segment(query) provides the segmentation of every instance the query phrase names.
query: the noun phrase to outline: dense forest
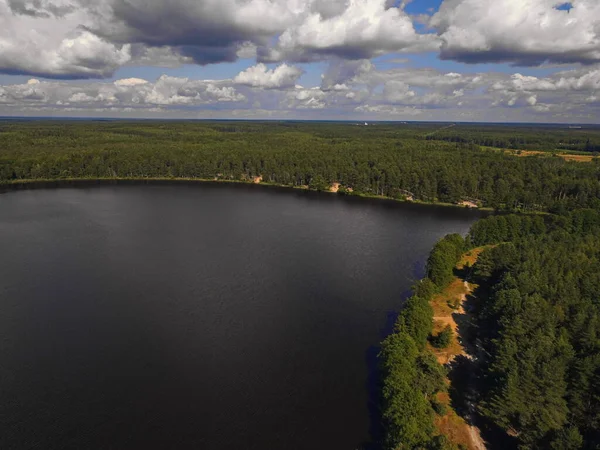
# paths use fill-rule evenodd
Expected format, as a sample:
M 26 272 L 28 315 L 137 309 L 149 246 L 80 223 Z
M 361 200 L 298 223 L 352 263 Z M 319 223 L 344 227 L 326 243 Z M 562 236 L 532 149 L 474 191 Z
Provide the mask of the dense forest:
M 477 413 L 497 431 L 506 435 L 499 447 L 490 439 L 491 448 L 550 449 L 594 449 L 600 447 L 600 211 L 583 209 L 559 215 L 500 215 L 480 220 L 472 228 L 465 241 L 458 235 L 447 236 L 434 247 L 428 260 L 427 277 L 416 286 L 426 286 L 425 292 L 409 299 L 400 315 L 395 333 L 382 344 L 381 362 L 386 369 L 393 360 L 413 361 L 410 372 L 397 365 L 398 374 L 384 369 L 382 413 L 386 427 L 386 449 L 420 448 L 457 448 L 433 432 L 434 401 L 431 392 L 445 388 L 438 379 L 419 374 L 424 366 L 415 354 L 424 359 L 429 350 L 416 344 L 416 351 L 405 342 L 424 344 L 431 335 L 433 317 L 427 301 L 419 302 L 419 298 L 426 299 L 450 281 L 458 255 L 469 248 L 485 246 L 471 272 L 480 287 L 476 293 L 477 307 L 474 314 L 476 335 L 470 338 L 476 343 L 478 358 L 471 368 L 477 372 L 478 386 Z M 393 413 L 396 409 L 411 410 L 410 398 L 397 387 L 394 400 L 389 401 L 390 384 L 401 386 L 400 382 L 415 373 L 422 382 L 413 383 L 412 394 L 426 405 L 405 417 Z M 413 418 L 419 418 L 421 435 L 410 427 Z M 438 373 L 432 364 L 427 373 Z M 402 359 L 403 352 L 411 357 Z M 413 325 L 408 327 L 407 316 Z
M 597 143 L 600 132 L 597 128 L 581 129 L 452 126 L 441 124 L 374 124 L 367 126 L 354 124 L 283 122 L 169 122 L 85 121 L 58 122 L 46 121 L 0 121 L 0 183 L 13 183 L 28 180 L 139 178 L 179 178 L 250 182 L 261 177 L 262 183 L 325 190 L 339 182 L 341 194 L 380 196 L 417 201 L 455 204 L 464 201 L 498 210 L 549 211 L 570 210 L 583 207 L 600 208 L 600 159 L 585 163 L 568 162 L 558 157 L 529 156 L 519 157 L 479 147 L 482 142 L 476 136 L 490 136 L 498 140 L 505 139 L 509 132 L 522 136 L 529 142 L 538 142 L 535 147 L 554 150 L 563 136 Z M 447 137 L 455 134 L 467 136 L 462 142 L 454 142 Z
M 522 448 L 551 448 L 558 449 L 599 448 L 600 439 L 600 212 L 581 209 L 566 216 L 547 218 L 547 229 L 537 226 L 524 226 L 502 217 L 484 220 L 473 231 L 473 241 L 489 242 L 493 239 L 500 244 L 483 252 L 474 271 L 488 291 L 478 315 L 480 340 L 484 357 L 481 366 L 484 380 L 480 405 L 481 413 L 512 435 Z

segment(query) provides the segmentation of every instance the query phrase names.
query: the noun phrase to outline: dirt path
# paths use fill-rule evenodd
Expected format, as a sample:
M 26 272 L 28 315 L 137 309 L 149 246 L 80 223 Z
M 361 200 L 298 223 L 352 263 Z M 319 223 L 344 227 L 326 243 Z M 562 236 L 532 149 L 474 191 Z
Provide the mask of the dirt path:
M 470 440 L 471 438 L 472 448 L 473 448 L 477 450 L 486 450 L 486 446 L 485 443 L 481 437 L 480 431 L 477 427 L 470 425 L 469 427 L 468 425 Z
M 431 302 L 434 312 L 434 325 L 433 330 L 434 334 L 441 332 L 446 326 L 450 325 L 454 333 L 453 341 L 447 349 L 431 349 L 440 363 L 451 366 L 458 357 L 463 357 L 473 361 L 475 356 L 470 353 L 465 341 L 465 337 L 460 334 L 471 321 L 471 314 L 465 307 L 467 298 L 477 286 L 471 284 L 465 279 L 456 276 L 452 283 L 442 292 L 433 298 Z M 457 414 L 452 407 L 449 396 L 443 396 L 439 399 L 449 407 L 449 413 L 439 419 L 437 425 L 439 430 L 455 443 L 465 445 L 472 450 L 485 450 L 486 446 L 477 427 L 472 425 L 475 414 L 474 392 L 466 391 L 464 394 L 467 411 L 463 411 L 462 417 Z M 467 263 L 472 266 L 483 248 L 473 250 L 465 255 L 457 267 L 459 270 L 465 267 Z M 472 384 L 468 379 L 467 386 Z
M 473 449 L 480 450 L 485 450 L 486 448 L 485 442 L 483 441 L 480 430 L 474 425 L 468 425 L 469 434 L 472 446 Z M 463 314 L 470 316 L 470 313 L 465 311 L 463 307 L 468 295 L 472 293 L 473 289 L 468 282 L 464 279 L 464 286 L 467 294 L 463 294 L 461 301 L 461 309 Z M 475 414 L 475 404 L 470 400 L 468 404 L 469 413 L 466 419 L 471 423 L 473 422 L 473 418 Z M 465 354 L 468 358 L 472 360 L 474 356 L 470 354 L 465 350 Z M 472 378 L 472 372 L 471 375 Z
M 456 126 L 456 124 L 450 124 L 450 125 L 443 127 L 440 128 L 432 132 L 425 135 L 425 137 L 427 137 L 432 136 L 441 131 L 447 129 L 451 128 Z

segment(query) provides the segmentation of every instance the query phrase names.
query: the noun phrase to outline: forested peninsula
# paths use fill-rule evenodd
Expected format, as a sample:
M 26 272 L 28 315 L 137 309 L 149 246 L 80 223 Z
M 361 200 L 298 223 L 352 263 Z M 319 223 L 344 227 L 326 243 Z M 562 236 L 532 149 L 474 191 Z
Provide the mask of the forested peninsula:
M 274 122 L 143 122 L 97 121 L 72 122 L 0 121 L 0 183 L 7 187 L 44 180 L 99 179 L 186 179 L 266 184 L 410 201 L 486 207 L 505 213 L 477 221 L 466 237 L 450 234 L 436 244 L 428 258 L 425 278 L 415 284 L 412 295 L 402 306 L 392 334 L 380 343 L 380 420 L 383 431 L 379 444 L 386 449 L 518 448 L 523 449 L 591 449 L 600 447 L 600 162 L 596 153 L 600 148 L 600 128 L 568 129 L 564 127 L 454 125 L 450 124 L 351 124 Z
M 480 220 L 474 225 L 466 239 L 456 235 L 447 236 L 435 246 L 428 261 L 427 277 L 419 282 L 400 314 L 393 333 L 382 343 L 381 362 L 384 375 L 382 391 L 385 449 L 423 448 L 433 449 L 478 448 L 457 434 L 449 436 L 440 419 L 448 414 L 439 400 L 450 390 L 453 408 L 481 428 L 489 448 L 558 449 L 598 448 L 600 440 L 600 211 L 582 209 L 561 215 L 532 216 L 522 215 L 495 216 Z M 461 344 L 471 346 L 472 353 L 443 367 L 434 360 L 435 347 L 448 347 L 455 338 L 449 330 L 433 333 L 434 315 L 430 300 L 453 280 L 460 254 L 479 249 L 475 265 L 460 268 L 478 287 L 470 297 L 470 320 L 461 327 Z M 473 381 L 470 386 L 456 386 L 467 376 Z M 445 376 L 453 380 L 453 375 L 464 378 L 444 384 Z M 469 405 L 462 404 L 470 394 Z

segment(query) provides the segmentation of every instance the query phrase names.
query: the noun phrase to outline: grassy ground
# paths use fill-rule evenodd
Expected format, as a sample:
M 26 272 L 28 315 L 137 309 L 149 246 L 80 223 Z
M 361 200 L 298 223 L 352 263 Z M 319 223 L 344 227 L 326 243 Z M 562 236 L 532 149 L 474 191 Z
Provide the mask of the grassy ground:
M 482 149 L 501 152 L 519 157 L 541 156 L 550 157 L 554 155 L 562 158 L 567 161 L 580 162 L 584 162 L 588 163 L 593 161 L 596 157 L 592 154 L 588 154 L 564 151 L 545 151 L 523 150 L 502 149 L 493 147 L 481 147 Z

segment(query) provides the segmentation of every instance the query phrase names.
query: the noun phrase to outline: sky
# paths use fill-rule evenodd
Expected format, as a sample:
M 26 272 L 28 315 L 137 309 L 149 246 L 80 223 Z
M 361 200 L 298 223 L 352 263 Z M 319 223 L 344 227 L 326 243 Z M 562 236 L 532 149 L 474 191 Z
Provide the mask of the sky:
M 600 0 L 412 0 L 0 0 L 0 116 L 103 117 L 217 119 L 272 119 L 507 122 L 600 123 Z

